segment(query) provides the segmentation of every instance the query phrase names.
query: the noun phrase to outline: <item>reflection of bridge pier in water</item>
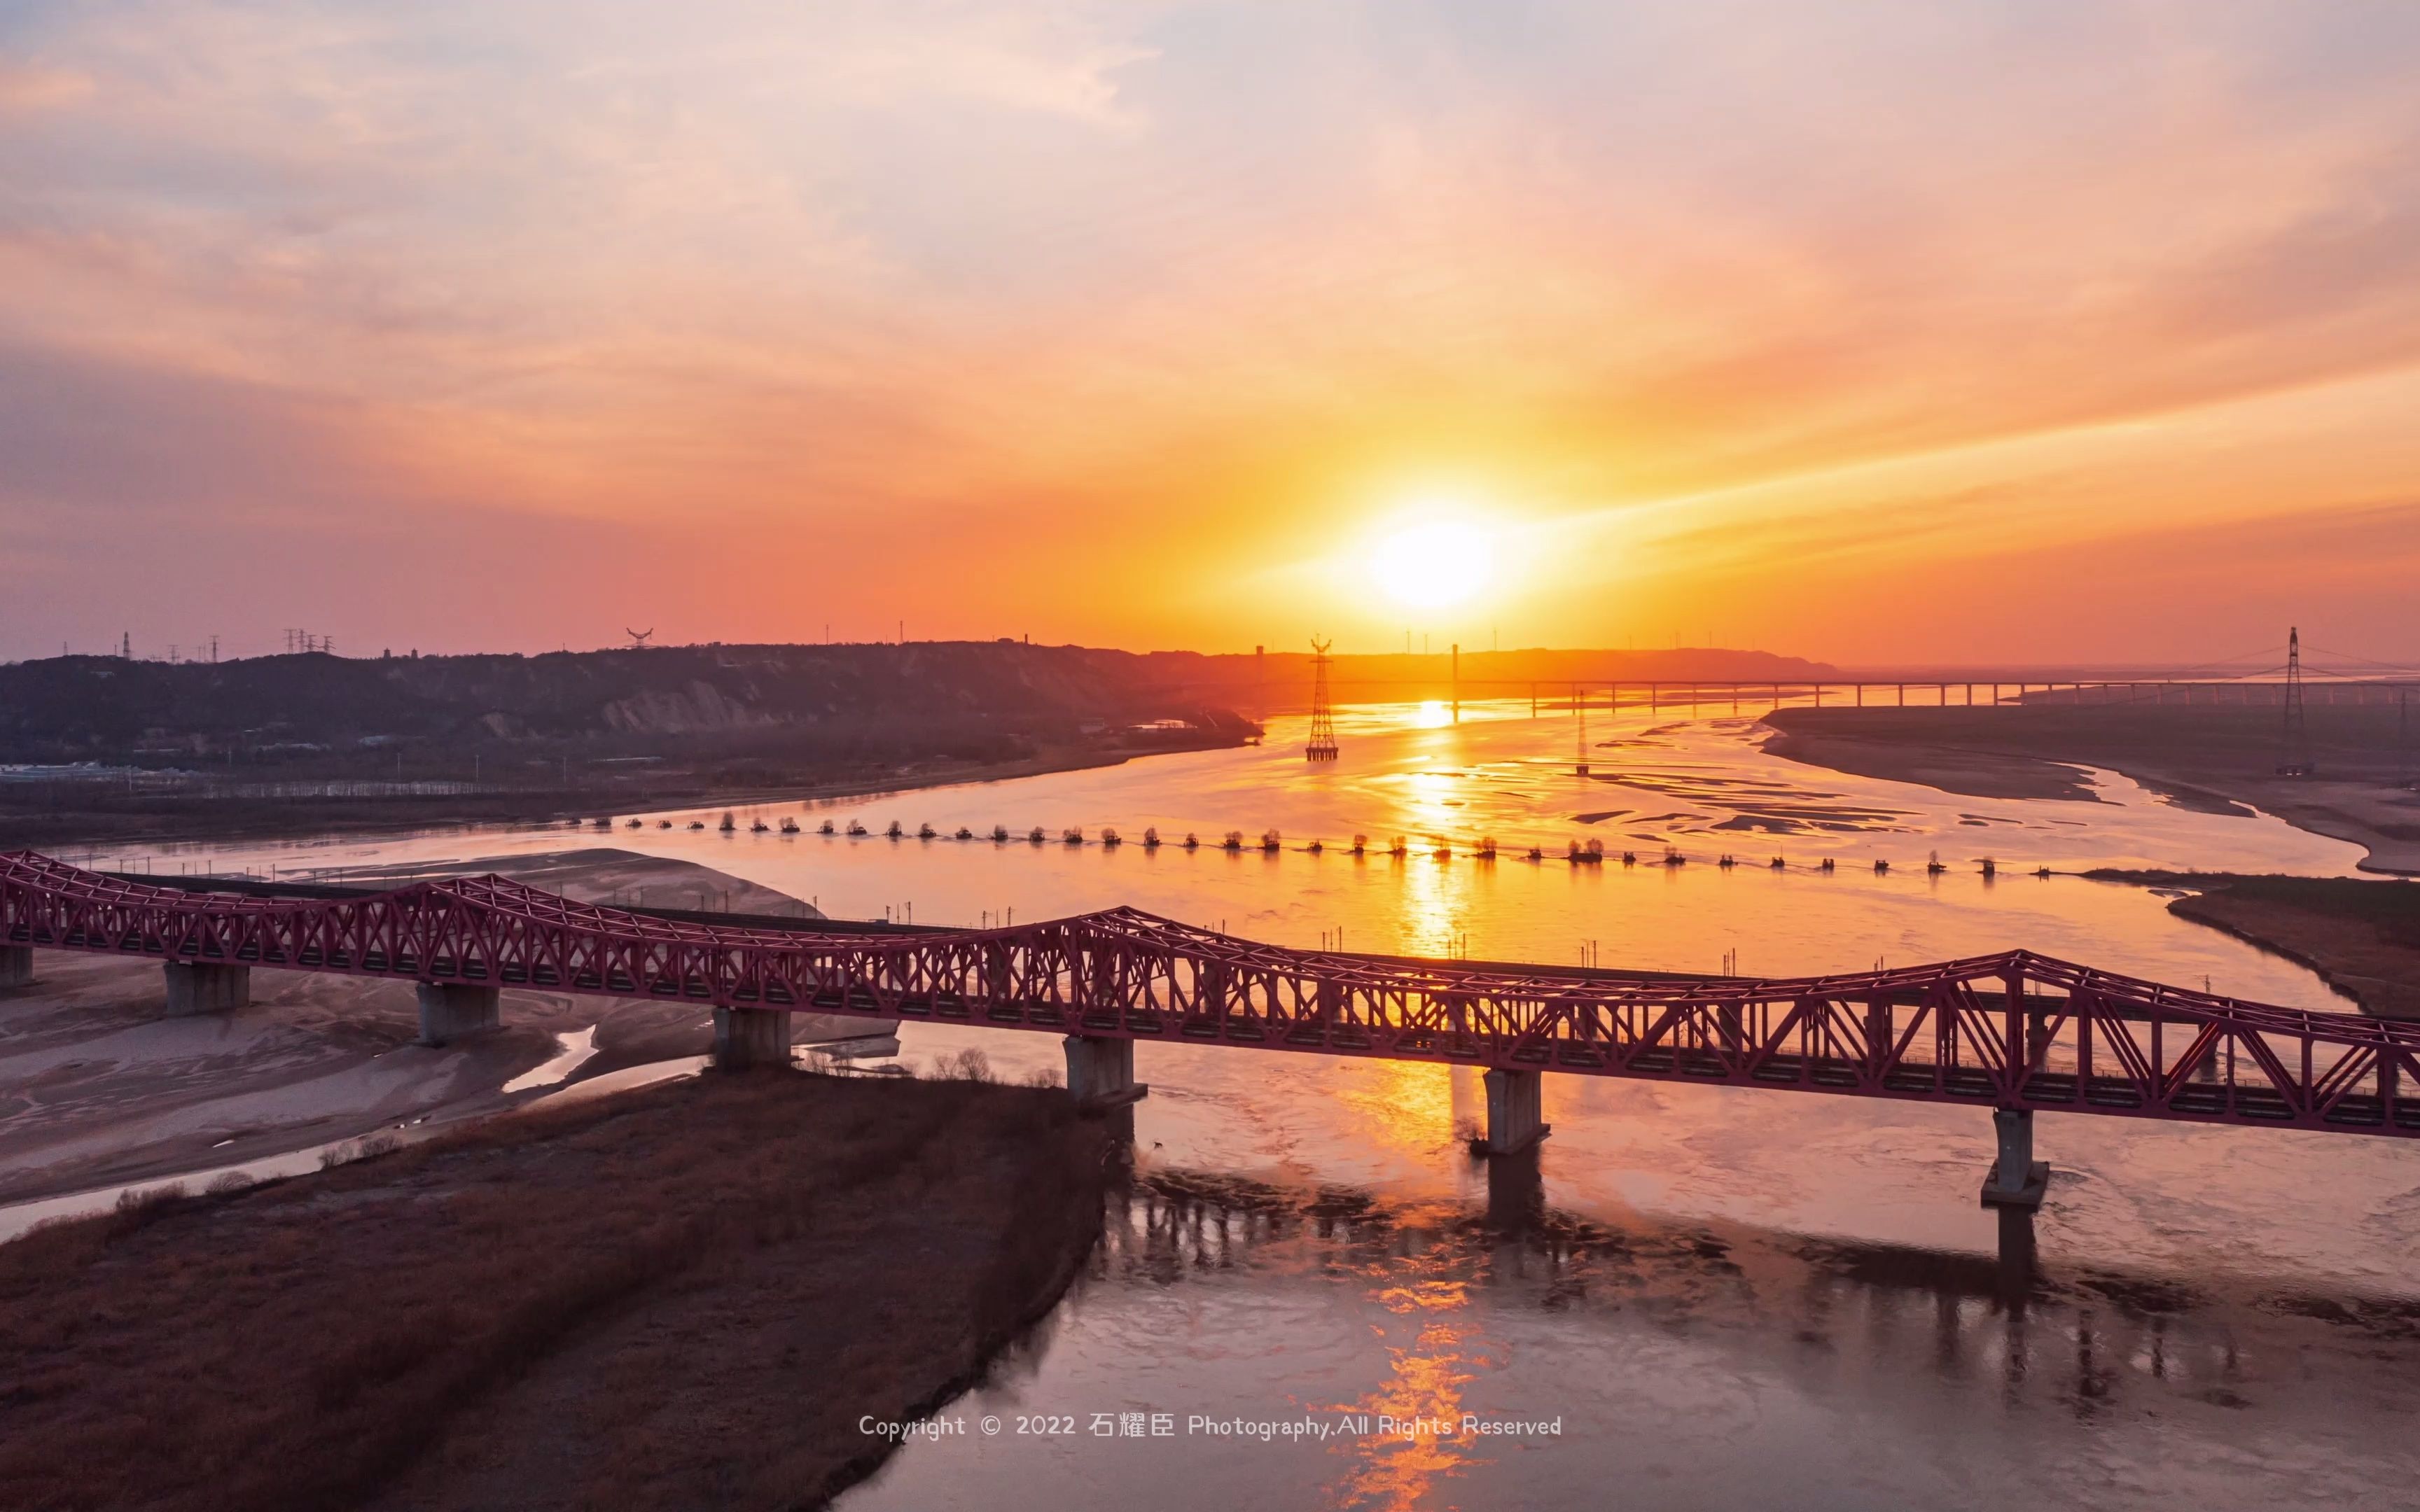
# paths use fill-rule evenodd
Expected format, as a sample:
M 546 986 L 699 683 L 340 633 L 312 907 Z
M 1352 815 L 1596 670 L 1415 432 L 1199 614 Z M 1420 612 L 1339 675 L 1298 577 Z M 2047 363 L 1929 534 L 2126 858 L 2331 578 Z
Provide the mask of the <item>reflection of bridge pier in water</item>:
M 1543 1119 L 1543 1072 L 1492 1069 L 1484 1072 L 1485 1121 L 1483 1132 L 1468 1141 L 1475 1159 L 1484 1162 L 1488 1182 L 1487 1213 L 1491 1227 L 1512 1236 L 1528 1232 L 1545 1207 L 1539 1145 L 1551 1131 Z M 2047 1163 L 2033 1158 L 2034 1113 L 2025 1109 L 1999 1109 L 1993 1112 L 1996 1154 L 1983 1180 L 1979 1203 L 1995 1213 L 2001 1293 L 2013 1305 L 2019 1305 L 2033 1283 L 2037 1261 L 2035 1217 L 2046 1196 L 2051 1171 Z
M 2002 1207 L 1995 1214 L 2011 1244 L 1995 1257 L 1834 1240 L 1728 1223 L 1607 1225 L 1552 1206 L 1538 1149 L 1515 1156 L 1484 1158 L 1486 1189 L 1476 1200 L 1392 1202 L 1356 1187 L 1285 1188 L 1215 1173 L 1146 1169 L 1109 1196 L 1093 1277 L 1156 1288 L 1342 1286 L 1382 1304 L 1413 1289 L 1460 1309 L 1549 1308 L 1590 1318 L 1606 1331 L 1705 1323 L 1691 1335 L 1744 1351 L 1815 1391 L 1835 1391 L 1845 1350 L 1891 1376 L 1993 1386 L 2009 1404 L 2054 1404 L 2079 1416 L 2100 1412 L 2128 1376 L 2222 1401 L 2244 1381 L 2238 1333 L 2274 1314 L 2323 1316 L 2327 1304 L 2227 1309 L 2171 1279 L 2088 1269 L 2054 1282 L 2030 1271 L 2031 1210 Z M 2008 1262 L 2022 1256 L 2029 1265 L 2012 1288 Z
M 2021 1309 L 2035 1279 L 2037 1259 L 2034 1211 L 2019 1207 L 2003 1207 L 1997 1210 L 1998 1278 L 2002 1298 L 2014 1309 Z
M 1546 1206 L 1540 1148 L 1534 1143 L 1517 1153 L 1483 1156 L 1487 1185 L 1485 1211 L 1488 1228 L 1505 1238 L 1521 1239 L 1541 1230 L 1545 1225 Z

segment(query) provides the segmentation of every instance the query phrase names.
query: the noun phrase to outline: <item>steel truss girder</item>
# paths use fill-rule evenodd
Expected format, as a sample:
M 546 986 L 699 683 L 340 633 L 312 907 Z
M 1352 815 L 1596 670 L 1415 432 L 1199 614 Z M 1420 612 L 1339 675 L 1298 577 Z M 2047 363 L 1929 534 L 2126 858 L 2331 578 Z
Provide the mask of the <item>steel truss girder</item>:
M 2022 951 L 1882 971 L 1802 979 L 1693 978 L 1304 951 L 1239 939 L 1124 908 L 1011 929 L 863 933 L 707 924 L 579 903 L 490 874 L 334 900 L 202 893 L 104 876 L 29 852 L 0 855 L 0 944 L 194 963 L 223 963 L 435 982 L 464 982 L 623 997 L 677 998 L 723 1008 L 783 1007 L 899 1022 L 943 1021 L 1068 1033 L 1979 1105 L 2372 1134 L 2420 1136 L 2420 1025 L 2251 1003 L 2130 979 Z

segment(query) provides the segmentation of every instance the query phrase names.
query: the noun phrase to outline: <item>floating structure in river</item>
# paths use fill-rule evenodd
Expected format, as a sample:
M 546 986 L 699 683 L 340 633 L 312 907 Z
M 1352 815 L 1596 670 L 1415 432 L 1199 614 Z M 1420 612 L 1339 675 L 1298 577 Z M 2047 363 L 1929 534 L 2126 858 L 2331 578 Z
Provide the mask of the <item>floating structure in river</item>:
M 1249 851 L 1275 856 L 1285 849 L 1280 829 L 1271 825 L 1253 839 L 1241 829 L 1224 831 L 1215 848 L 1235 855 Z M 1293 849 L 1314 857 L 1334 850 L 1365 860 L 1374 849 L 1370 835 L 1356 832 L 1347 842 L 1313 838 Z M 1070 849 L 1091 844 L 1112 850 L 1127 842 L 1115 825 L 1103 825 L 1089 838 L 1081 826 L 1064 826 L 1058 832 L 1061 844 Z M 1560 859 L 1576 866 L 1600 866 L 1609 858 L 1602 840 L 1569 839 Z M 1424 835 L 1418 847 L 1420 856 L 1439 861 L 1454 860 L 1457 847 L 1450 836 Z M 1196 832 L 1187 832 L 1181 841 L 1166 842 L 1155 825 L 1143 828 L 1139 844 L 1151 851 L 1171 842 L 1187 851 L 1202 849 L 1204 843 Z M 1477 862 L 1493 862 L 1506 853 L 1497 837 L 1482 835 L 1460 852 Z M 945 838 L 963 841 L 985 838 L 1001 845 L 1017 837 L 1007 825 L 995 824 L 984 837 L 962 824 Z M 1416 849 L 1407 837 L 1396 835 L 1385 845 L 1384 856 L 1398 862 L 1408 859 Z M 1692 857 L 1668 841 L 1656 862 L 1667 868 L 1683 868 Z M 1712 864 L 1728 872 L 1745 864 L 1736 854 L 1724 852 L 1714 856 Z M 1926 872 L 1936 877 L 1950 870 L 1937 850 L 1929 853 Z M 1981 877 L 1995 880 L 2000 866 L 1993 856 L 1976 857 Z M 1048 830 L 1036 824 L 1021 837 L 1035 847 L 1048 842 Z M 930 823 L 920 823 L 913 835 L 923 841 L 944 838 L 944 833 Z M 1542 862 L 1549 858 L 1544 847 L 1533 842 L 1518 853 L 1523 860 Z M 1828 875 L 1838 872 L 1838 857 L 1823 856 L 1810 869 Z M 1776 873 L 1792 870 L 1786 855 L 1772 855 L 1765 868 Z M 910 833 L 901 821 L 892 820 L 883 833 L 896 841 Z M 862 822 L 848 820 L 845 834 L 855 839 L 868 834 Z M 1870 862 L 1873 875 L 1889 875 L 1891 860 L 1878 857 Z M 1618 856 L 1624 868 L 1639 865 L 1638 852 L 1625 849 Z M 795 820 L 783 819 L 779 829 L 783 836 L 801 833 Z M 825 819 L 815 832 L 828 838 L 835 834 L 834 820 Z M 2045 864 L 2033 869 L 2033 876 L 2046 880 L 2055 873 Z M 752 833 L 767 833 L 772 828 L 759 818 L 748 825 Z M 728 833 L 737 825 L 727 810 L 720 826 Z M 690 821 L 690 830 L 706 828 L 703 821 Z M 658 827 L 671 829 L 674 821 L 660 820 Z M 642 820 L 630 819 L 629 826 L 642 827 Z M 610 826 L 612 819 L 594 821 Z

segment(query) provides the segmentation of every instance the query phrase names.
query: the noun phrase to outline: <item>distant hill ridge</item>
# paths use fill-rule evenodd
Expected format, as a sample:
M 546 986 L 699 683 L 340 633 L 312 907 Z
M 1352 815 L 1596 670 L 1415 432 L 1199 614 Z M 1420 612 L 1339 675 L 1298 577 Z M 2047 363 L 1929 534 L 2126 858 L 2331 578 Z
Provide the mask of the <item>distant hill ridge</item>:
M 337 656 L 320 653 L 174 664 L 103 656 L 67 656 L 0 666 L 0 761 L 49 761 L 144 748 L 196 752 L 290 743 L 349 748 L 380 740 L 577 742 L 652 748 L 667 738 L 762 736 L 787 729 L 899 726 L 941 720 L 1047 737 L 1100 725 L 1178 719 L 1211 729 L 1243 724 L 1235 710 L 1299 708 L 1309 698 L 1309 653 L 1208 655 L 981 641 L 902 643 L 707 645 L 516 655 Z M 1503 684 L 1662 678 L 1798 679 L 1833 673 L 1822 665 L 1755 651 L 1526 651 L 1463 654 L 1460 674 L 1478 696 L 1488 679 Z M 1341 697 L 1432 697 L 1449 688 L 1450 656 L 1339 656 L 1330 674 Z
M 379 738 L 585 741 L 767 733 L 789 727 L 952 719 L 1047 733 L 1102 721 L 1234 720 L 1234 716 L 1205 706 L 1143 657 L 1125 652 L 986 642 L 926 642 L 903 644 L 696 646 L 548 654 L 344 657 L 316 653 L 209 663 L 173 664 L 76 656 L 0 666 L 0 760 L 42 760 L 156 741 L 199 748 L 277 740 L 343 745 Z

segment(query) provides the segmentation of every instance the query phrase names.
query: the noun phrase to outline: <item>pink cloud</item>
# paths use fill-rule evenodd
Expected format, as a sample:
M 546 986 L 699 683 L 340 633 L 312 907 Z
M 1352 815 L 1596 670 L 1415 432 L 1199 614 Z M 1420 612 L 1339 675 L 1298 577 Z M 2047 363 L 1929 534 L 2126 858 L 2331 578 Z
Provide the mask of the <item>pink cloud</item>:
M 92 95 L 94 85 L 91 77 L 73 70 L 23 64 L 13 64 L 0 57 L 0 117 L 60 110 L 76 104 Z

